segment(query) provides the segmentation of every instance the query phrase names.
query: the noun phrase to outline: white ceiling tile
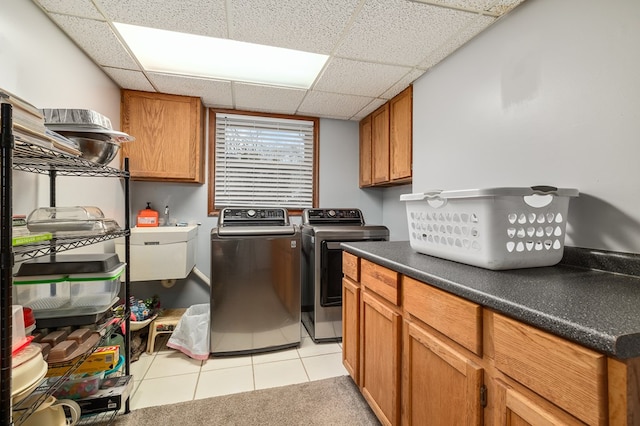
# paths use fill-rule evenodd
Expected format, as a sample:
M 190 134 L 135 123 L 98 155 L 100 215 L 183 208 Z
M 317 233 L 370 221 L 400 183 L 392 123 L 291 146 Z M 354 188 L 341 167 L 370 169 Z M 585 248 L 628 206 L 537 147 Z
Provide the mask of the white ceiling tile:
M 349 60 L 350 59 L 335 58 L 330 60 L 319 78 L 313 87 L 316 90 L 327 92 L 349 94 L 373 97 L 378 97 L 389 88 L 405 76 L 412 69 L 408 67 L 404 67 Z
M 202 101 L 205 106 L 229 108 L 233 107 L 233 102 L 231 90 L 231 83 L 227 81 L 223 81 L 208 79 L 196 78 L 166 74 L 154 73 L 147 73 L 150 79 L 160 92 L 165 93 L 201 97 Z
M 361 120 L 387 102 L 387 100 L 378 98 L 373 100 L 350 119 L 353 120 L 359 121 Z
M 325 117 L 329 118 L 348 119 L 356 114 L 373 99 L 366 97 L 350 95 L 329 93 L 316 91 L 309 91 L 299 108 L 298 112 L 301 114 Z
M 495 4 L 492 4 L 487 10 L 491 12 L 498 13 L 503 16 L 525 0 L 498 0 L 491 2 Z
M 347 35 L 343 44 L 336 49 L 335 54 L 339 56 L 383 63 L 394 63 L 399 65 L 416 66 L 453 34 L 466 25 L 475 15 L 471 13 L 402 0 L 368 0 Z
M 392 86 L 384 93 L 380 97 L 383 99 L 390 99 L 392 98 L 406 88 L 417 79 L 425 72 L 419 69 L 412 69 L 409 73 L 405 75 L 402 79 Z
M 331 52 L 354 11 L 360 0 L 254 0 L 246 1 L 229 2 L 230 8 L 230 23 L 229 36 L 234 39 L 248 42 L 326 54 Z
M 420 68 L 427 69 L 437 64 L 471 39 L 495 22 L 498 18 L 487 16 L 477 15 L 475 19 L 468 24 L 467 26 L 457 33 L 443 44 L 420 64 Z
M 94 60 L 98 65 L 119 68 L 135 70 L 140 70 L 137 64 L 131 57 L 122 45 L 107 23 L 89 19 L 80 18 L 57 14 L 51 14 L 52 19 Z
M 445 7 L 461 8 L 466 10 L 478 12 L 485 11 L 490 5 L 497 0 L 414 0 L 419 2 L 435 4 L 441 5 Z
M 125 88 L 135 90 L 154 92 L 156 91 L 142 72 L 138 71 L 126 70 L 117 68 L 103 67 L 103 69 L 121 88 Z
M 81 17 L 102 20 L 104 19 L 102 15 L 90 0 L 34 0 L 49 12 L 56 13 L 66 14 Z
M 226 15 L 225 8 L 225 0 L 142 0 L 99 0 L 101 7 L 108 18 L 112 21 L 161 29 L 223 38 L 227 37 Z
M 122 88 L 202 97 L 205 106 L 291 114 L 296 113 L 320 117 L 359 120 L 404 89 L 429 69 L 494 22 L 487 14 L 507 13 L 524 0 L 208 0 L 32 0 L 100 67 Z M 218 37 L 327 54 L 331 57 L 310 91 L 182 76 L 142 72 L 135 58 L 131 56 L 113 26 L 113 21 L 168 30 Z
M 479 12 L 489 12 L 502 15 L 508 12 L 524 0 L 409 0 L 413 1 L 441 5 L 445 7 L 449 7 L 458 8 L 471 11 Z
M 306 92 L 305 90 L 264 86 L 239 83 L 233 83 L 233 89 L 236 109 L 255 111 L 273 111 L 274 113 L 295 114 Z

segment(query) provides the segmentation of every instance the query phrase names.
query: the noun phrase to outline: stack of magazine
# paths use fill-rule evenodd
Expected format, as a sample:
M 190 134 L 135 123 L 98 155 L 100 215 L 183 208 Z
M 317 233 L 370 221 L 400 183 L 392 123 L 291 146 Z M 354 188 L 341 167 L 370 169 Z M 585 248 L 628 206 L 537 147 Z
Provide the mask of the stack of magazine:
M 43 114 L 39 109 L 23 99 L 1 88 L 0 89 L 0 103 L 7 103 L 12 105 L 12 115 L 13 133 L 16 143 L 27 143 L 62 152 L 69 155 L 80 156 L 80 151 L 76 143 L 46 128 Z

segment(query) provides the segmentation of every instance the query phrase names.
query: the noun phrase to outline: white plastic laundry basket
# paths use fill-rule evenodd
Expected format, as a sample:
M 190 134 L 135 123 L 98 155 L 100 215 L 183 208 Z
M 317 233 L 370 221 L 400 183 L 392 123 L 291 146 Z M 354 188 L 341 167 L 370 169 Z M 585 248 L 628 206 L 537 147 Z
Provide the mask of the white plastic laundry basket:
M 400 200 L 406 203 L 410 242 L 411 247 L 417 252 L 494 270 L 549 266 L 559 262 L 563 254 L 569 199 L 579 194 L 577 189 L 562 189 L 546 186 L 536 186 L 528 188 L 497 188 L 450 191 L 436 191 L 401 195 Z

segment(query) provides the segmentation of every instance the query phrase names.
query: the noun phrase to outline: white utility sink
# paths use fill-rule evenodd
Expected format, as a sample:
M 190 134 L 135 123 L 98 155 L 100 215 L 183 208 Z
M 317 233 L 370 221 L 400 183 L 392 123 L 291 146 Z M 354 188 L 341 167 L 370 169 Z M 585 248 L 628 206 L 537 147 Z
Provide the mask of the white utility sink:
M 198 230 L 198 225 L 182 227 L 173 226 L 151 227 L 135 227 L 131 229 L 130 246 L 130 281 L 143 281 L 181 279 L 186 278 L 195 265 L 196 253 L 196 238 Z M 123 262 L 125 257 L 124 240 L 120 239 L 116 244 L 116 251 Z

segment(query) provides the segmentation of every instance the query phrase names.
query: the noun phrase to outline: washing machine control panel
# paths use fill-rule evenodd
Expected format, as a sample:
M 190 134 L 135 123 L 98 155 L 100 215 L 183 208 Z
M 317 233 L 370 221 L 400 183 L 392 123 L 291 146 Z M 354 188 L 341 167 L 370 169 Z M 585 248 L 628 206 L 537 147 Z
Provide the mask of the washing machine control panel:
M 282 208 L 226 208 L 221 211 L 218 221 L 220 226 L 249 226 L 253 225 L 257 226 L 267 224 L 272 225 L 281 225 L 283 226 L 288 224 L 288 215 L 286 210 Z

